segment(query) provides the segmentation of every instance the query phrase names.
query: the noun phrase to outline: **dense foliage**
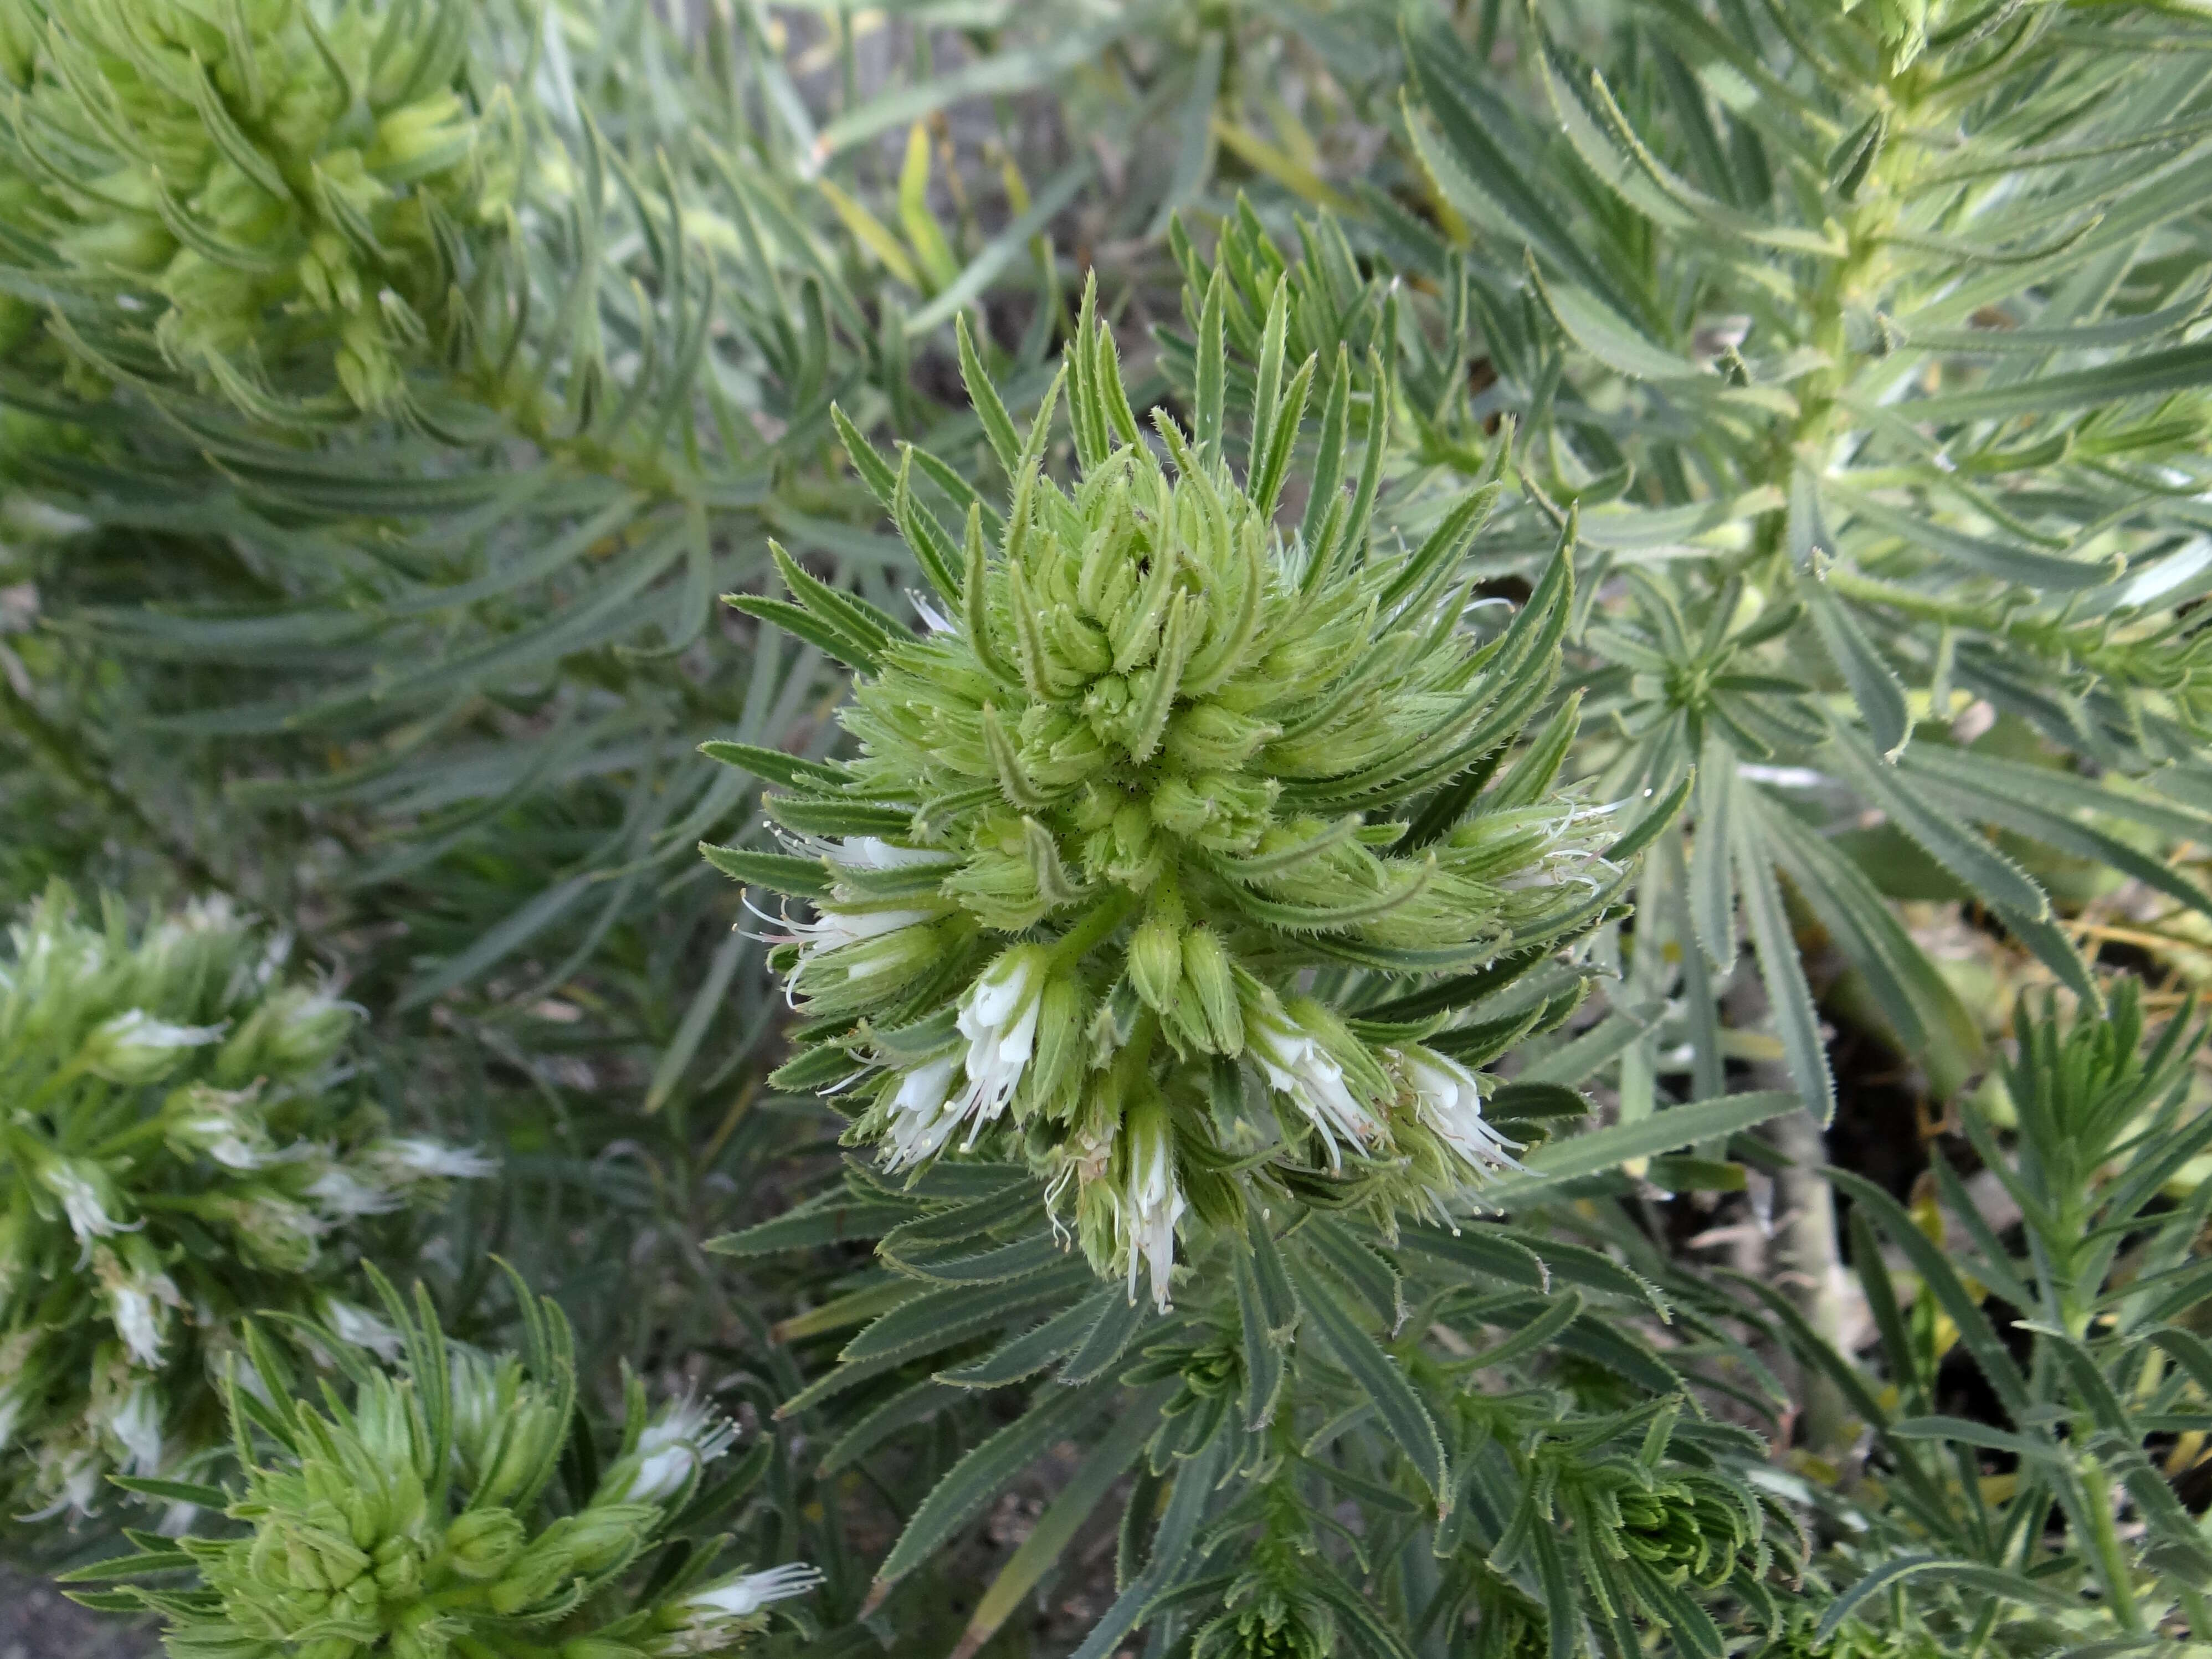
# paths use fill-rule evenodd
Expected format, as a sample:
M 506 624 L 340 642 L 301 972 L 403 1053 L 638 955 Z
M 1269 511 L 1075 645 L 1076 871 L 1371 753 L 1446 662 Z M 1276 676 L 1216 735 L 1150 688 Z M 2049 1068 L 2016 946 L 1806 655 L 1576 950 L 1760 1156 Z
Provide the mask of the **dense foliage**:
M 24 914 L 0 963 L 0 1072 L 9 1094 L 0 1198 L 0 1492 L 32 1520 L 103 1507 L 110 1473 L 162 1478 L 205 1464 L 224 1441 L 216 1389 L 251 1316 L 266 1311 L 319 1317 L 354 1343 L 380 1348 L 393 1340 L 388 1327 L 349 1298 L 363 1248 L 401 1244 L 386 1218 L 440 1203 L 453 1181 L 488 1176 L 496 1166 L 476 1153 L 422 1135 L 398 1134 L 342 1061 L 359 1012 L 329 988 L 283 975 L 289 940 L 258 937 L 219 899 L 187 907 L 131 938 L 118 908 L 89 927 L 58 886 Z
M 97 1605 L 155 1611 L 172 1654 L 437 1659 L 450 1654 L 562 1655 L 699 1655 L 736 1651 L 765 1627 L 764 1608 L 811 1588 L 810 1568 L 714 1574 L 719 1540 L 697 1552 L 680 1546 L 642 1591 L 632 1570 L 674 1524 L 713 1512 L 729 1489 L 701 1495 L 702 1472 L 730 1448 L 732 1429 L 687 1399 L 647 1418 L 643 1393 L 632 1384 L 629 1418 L 611 1461 L 593 1478 L 562 1462 L 566 1449 L 591 1445 L 590 1430 L 577 1430 L 574 1340 L 557 1309 L 518 1288 L 527 1352 L 494 1356 L 451 1346 L 427 1310 L 416 1317 L 380 1279 L 396 1364 L 387 1370 L 349 1355 L 343 1338 L 309 1329 L 328 1355 L 349 1359 L 350 1401 L 330 1392 L 323 1410 L 293 1398 L 294 1372 L 276 1349 L 249 1331 L 247 1364 L 228 1378 L 228 1408 L 240 1453 L 243 1492 L 177 1486 L 167 1494 L 246 1523 L 245 1535 L 224 1540 L 131 1535 L 142 1550 L 73 1572 L 76 1582 L 190 1573 L 203 1587 L 94 1593 Z
M 2206 657 L 2212 24 L 2194 0 L 1258 0 L 1236 6 L 623 0 L 0 0 L 0 897 L 23 916 L 0 975 L 0 1469 L 9 1550 L 202 1659 L 636 1659 L 733 1651 L 1522 1658 L 2212 1653 L 2211 1094 L 2190 989 L 2212 975 Z

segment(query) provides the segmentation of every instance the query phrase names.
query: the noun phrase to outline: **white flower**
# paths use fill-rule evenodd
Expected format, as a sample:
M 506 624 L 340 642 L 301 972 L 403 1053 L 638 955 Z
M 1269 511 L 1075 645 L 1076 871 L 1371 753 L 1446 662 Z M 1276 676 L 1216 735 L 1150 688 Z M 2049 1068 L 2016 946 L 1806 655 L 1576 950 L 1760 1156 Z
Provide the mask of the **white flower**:
M 319 1174 L 306 1188 L 307 1195 L 317 1200 L 325 1212 L 341 1218 L 352 1218 L 390 1212 L 401 1206 L 401 1199 L 387 1188 L 369 1184 L 348 1170 L 336 1164 Z
M 140 1229 L 143 1222 L 126 1224 L 115 1218 L 107 1209 L 107 1200 L 113 1195 L 112 1186 L 98 1165 L 62 1159 L 48 1165 L 40 1171 L 41 1182 L 62 1202 L 70 1226 L 80 1243 L 88 1245 L 92 1239 Z
M 1482 1116 L 1480 1082 L 1474 1074 L 1459 1063 L 1425 1048 L 1411 1046 L 1393 1051 L 1405 1083 L 1413 1093 L 1419 1119 L 1472 1166 L 1480 1170 L 1522 1168 L 1510 1154 L 1516 1143 L 1507 1142 Z
M 905 1074 L 893 1098 L 888 1134 L 890 1147 L 884 1163 L 892 1171 L 910 1167 L 934 1155 L 945 1143 L 960 1121 L 960 1111 L 950 1100 L 951 1080 L 958 1060 L 950 1055 L 927 1062 Z
M 496 1173 L 499 1164 L 472 1149 L 459 1148 L 427 1138 L 392 1138 L 378 1141 L 367 1149 L 362 1158 L 392 1179 L 402 1182 L 425 1179 L 480 1179 Z
M 1286 1095 L 1322 1133 L 1334 1169 L 1340 1169 L 1340 1139 L 1370 1143 L 1380 1139 L 1381 1126 L 1346 1085 L 1342 1067 L 1315 1036 L 1276 1006 L 1264 1006 L 1248 1012 L 1246 1024 L 1250 1048 L 1271 1087 Z
M 1134 1302 L 1140 1264 L 1147 1268 L 1156 1307 L 1164 1313 L 1169 1306 L 1176 1223 L 1187 1206 L 1176 1177 L 1172 1135 L 1164 1113 L 1156 1103 L 1146 1103 L 1129 1113 L 1123 1142 L 1127 1161 L 1115 1215 L 1121 1248 L 1127 1259 L 1127 1295 Z
M 790 922 L 794 939 L 811 952 L 820 953 L 894 933 L 931 919 L 931 913 L 910 908 L 846 910 L 817 904 L 816 920 L 811 922 Z M 854 964 L 849 971 L 853 977 L 865 977 L 870 971 L 881 971 L 880 967 L 864 963 Z
M 231 1170 L 247 1172 L 313 1155 L 314 1148 L 303 1143 L 279 1151 L 271 1146 L 258 1113 L 257 1090 L 224 1091 L 198 1084 L 172 1096 L 167 1109 L 173 1119 L 164 1133 L 169 1146 L 185 1156 L 198 1152 Z
M 952 854 L 937 851 L 899 846 L 873 836 L 855 836 L 839 842 L 824 841 L 818 843 L 821 854 L 836 864 L 850 867 L 881 870 L 935 864 L 950 864 L 956 861 Z
M 186 1132 L 203 1135 L 202 1146 L 209 1157 L 228 1168 L 242 1172 L 252 1172 L 273 1161 L 273 1154 L 252 1145 L 234 1132 L 228 1132 L 209 1120 L 200 1120 L 185 1127 Z
M 975 1117 L 969 1144 L 984 1123 L 995 1119 L 1008 1103 L 1031 1056 L 1042 1001 L 1039 993 L 1045 964 L 1043 952 L 1036 947 L 1018 947 L 1004 954 L 975 981 L 957 1016 L 957 1029 L 969 1041 L 965 1063 L 967 1082 L 960 1097 L 960 1115 Z
M 943 634 L 955 631 L 951 623 L 928 597 L 910 588 L 907 592 L 907 597 L 930 634 Z
M 689 1396 L 672 1404 L 644 1429 L 629 1458 L 610 1473 L 601 1497 L 610 1502 L 660 1504 L 678 1493 L 697 1470 L 727 1451 L 736 1438 L 735 1425 Z
M 67 1510 L 82 1517 L 90 1516 L 100 1486 L 100 1464 L 91 1450 L 80 1447 L 41 1460 L 40 1485 L 47 1491 L 58 1490 L 60 1496 L 52 1504 L 39 1511 L 19 1517 L 27 1523 L 45 1520 Z
M 130 1474 L 144 1476 L 155 1474 L 161 1468 L 163 1442 L 160 1400 L 150 1382 L 140 1381 L 126 1392 L 107 1413 L 106 1428 L 125 1449 Z
M 87 1038 L 88 1065 L 92 1071 L 108 1080 L 127 1085 L 155 1081 L 168 1071 L 184 1050 L 212 1043 L 222 1037 L 223 1026 L 190 1026 L 161 1020 L 140 1009 L 131 1009 L 102 1022 Z
M 136 1364 L 151 1370 L 161 1363 L 167 1320 L 164 1310 L 183 1307 L 183 1299 L 173 1280 L 164 1273 L 124 1277 L 118 1269 L 112 1278 L 102 1265 L 112 1323 Z
M 769 1570 L 739 1576 L 708 1587 L 685 1598 L 684 1607 L 735 1619 L 748 1616 L 773 1602 L 806 1593 L 822 1583 L 824 1576 L 815 1566 L 801 1564 L 789 1564 Z
M 321 1299 L 319 1310 L 323 1320 L 334 1335 L 349 1344 L 370 1350 L 388 1362 L 398 1358 L 403 1345 L 401 1336 L 392 1326 L 360 1306 L 331 1296 Z

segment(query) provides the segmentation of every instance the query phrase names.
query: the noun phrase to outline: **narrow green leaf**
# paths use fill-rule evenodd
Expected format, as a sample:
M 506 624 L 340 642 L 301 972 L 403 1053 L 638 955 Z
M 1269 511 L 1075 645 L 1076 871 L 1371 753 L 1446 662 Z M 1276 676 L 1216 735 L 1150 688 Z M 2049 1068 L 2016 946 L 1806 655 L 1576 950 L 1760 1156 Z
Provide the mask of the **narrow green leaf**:
M 908 1205 L 873 1201 L 841 1190 L 810 1201 L 774 1219 L 742 1231 L 708 1240 L 703 1248 L 711 1253 L 737 1256 L 767 1255 L 788 1250 L 817 1249 L 837 1243 L 878 1237 L 912 1213 Z
M 961 377 L 970 401 L 993 451 L 1010 479 L 1014 477 L 1023 446 L 1010 415 L 977 352 L 965 313 L 956 313 L 956 339 Z
M 1442 1442 L 1429 1413 L 1392 1358 L 1351 1315 L 1327 1280 L 1298 1261 L 1291 1268 L 1301 1305 L 1328 1346 L 1372 1401 L 1382 1426 L 1443 1509 L 1449 1509 L 1452 1496 Z
M 928 1494 L 906 1526 L 878 1574 L 878 1583 L 892 1583 L 924 1563 L 971 1520 L 1006 1484 L 1054 1445 L 1078 1430 L 1113 1396 L 1110 1385 L 1078 1390 L 1046 1392 L 1025 1415 L 971 1449 Z
M 1832 1119 L 1836 1103 L 1834 1085 L 1820 1030 L 1820 1022 L 1758 817 L 1747 812 L 1740 816 L 1733 836 L 1735 861 L 1762 980 L 1792 1079 L 1809 1110 L 1825 1125 Z
M 1785 1091 L 1759 1091 L 1723 1097 L 1665 1109 L 1626 1125 L 1615 1125 L 1545 1145 L 1522 1160 L 1534 1179 L 1503 1181 L 1486 1192 L 1486 1200 L 1509 1209 L 1515 1201 L 1534 1196 L 1542 1186 L 1607 1171 L 1630 1159 L 1650 1157 L 1729 1135 L 1769 1120 L 1801 1105 L 1796 1095 Z
M 1809 606 L 1815 629 L 1836 667 L 1850 690 L 1876 747 L 1885 760 L 1894 760 L 1906 744 L 1911 728 L 1904 686 L 1863 630 L 1850 607 L 1817 580 L 1810 585 Z
M 1733 804 L 1738 786 L 1736 756 L 1726 738 L 1716 729 L 1706 732 L 1697 766 L 1697 822 L 1690 865 L 1690 906 L 1699 945 L 1708 963 L 1723 973 L 1732 971 L 1737 954 L 1735 884 L 1730 871 L 1729 852 L 1735 836 Z
M 1923 1232 L 1911 1217 L 1887 1192 L 1850 1171 L 1832 1168 L 1826 1171 L 1828 1179 L 1866 1210 L 1911 1261 L 1926 1291 L 1933 1295 L 1959 1330 L 1960 1340 L 1980 1366 L 2006 1410 L 2016 1419 L 2030 1409 L 2031 1400 L 2027 1383 L 1976 1295 L 1963 1285 L 1946 1253 Z
M 1930 805 L 1922 793 L 1901 786 L 1895 769 L 1872 752 L 1863 738 L 1832 720 L 1827 753 L 1833 757 L 1844 781 L 1890 817 L 1902 830 L 1978 896 L 2039 921 L 2049 916 L 2049 902 L 2044 891 L 2024 870 L 1982 836 Z
M 1225 390 L 1226 371 L 1225 322 L 1225 270 L 1218 265 L 1206 289 L 1199 325 L 1199 347 L 1194 388 L 1192 440 L 1200 457 L 1217 463 L 1225 455 Z
M 656 1113 L 670 1098 L 688 1071 L 715 1016 L 721 1012 L 730 985 L 746 951 L 756 942 L 734 930 L 715 952 L 672 1037 L 657 1064 L 641 1108 L 647 1115 Z
M 2004 421 L 2021 416 L 2100 407 L 2133 398 L 2155 396 L 2212 383 L 2212 340 L 2203 340 L 2080 370 L 2039 374 L 2002 386 L 1972 392 L 1936 394 L 1899 406 L 1913 419 L 1941 424 L 1984 420 Z
M 981 1596 L 951 1659 L 970 1659 L 1015 1613 L 1067 1550 L 1157 1428 L 1158 1411 L 1173 1390 L 1170 1383 L 1131 1402 L 1060 1491 Z
M 779 750 L 735 741 L 714 739 L 699 744 L 699 752 L 719 762 L 735 766 L 787 789 L 802 790 L 810 787 L 841 789 L 850 781 L 842 768 L 812 761 Z
M 898 182 L 898 204 L 901 223 L 921 275 L 926 279 L 925 292 L 941 292 L 955 277 L 959 267 L 928 200 L 931 166 L 928 130 L 919 119 L 912 125 Z
M 738 881 L 794 896 L 814 897 L 827 896 L 832 887 L 831 877 L 820 860 L 748 850 L 701 842 L 698 849 L 709 864 Z
M 2073 1606 L 2072 1599 L 2026 1575 L 1960 1559 L 1922 1556 L 1888 1562 L 1860 1579 L 1829 1606 L 1813 1637 L 1815 1645 L 1826 1644 L 1865 1601 L 1908 1579 L 1928 1577 L 1944 1583 L 1978 1590 L 2006 1601 L 2026 1602 L 2061 1609 Z

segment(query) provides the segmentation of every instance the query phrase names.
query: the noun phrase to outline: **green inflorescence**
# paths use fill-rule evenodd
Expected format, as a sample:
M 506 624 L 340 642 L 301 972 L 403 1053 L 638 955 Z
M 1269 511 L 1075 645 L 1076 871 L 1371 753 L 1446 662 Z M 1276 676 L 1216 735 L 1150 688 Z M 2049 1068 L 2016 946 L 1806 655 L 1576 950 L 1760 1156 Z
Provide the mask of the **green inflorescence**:
M 793 599 L 734 601 L 839 653 L 860 672 L 843 724 L 858 752 L 830 765 L 710 744 L 783 786 L 764 803 L 790 854 L 713 853 L 733 876 L 811 899 L 815 914 L 774 933 L 810 1052 L 784 1073 L 854 1103 L 855 1135 L 900 1170 L 957 1150 L 1024 1158 L 1073 1213 L 1093 1266 L 1168 1300 L 1177 1231 L 1238 1222 L 1248 1193 L 1293 1191 L 1389 1210 L 1445 1202 L 1510 1157 L 1481 1115 L 1481 1085 L 1443 1021 L 1316 994 L 1347 977 L 1469 970 L 1552 941 L 1602 908 L 1595 813 L 1556 796 L 1550 786 L 1574 719 L 1571 702 L 1502 785 L 1482 787 L 1552 686 L 1572 579 L 1558 557 L 1512 624 L 1485 643 L 1464 625 L 1474 593 L 1461 563 L 1495 490 L 1470 491 L 1412 552 L 1388 555 L 1370 534 L 1388 399 L 1355 396 L 1344 353 L 1326 394 L 1301 525 L 1278 525 L 1316 362 L 1285 374 L 1279 304 L 1243 479 L 1222 453 L 1217 290 L 1212 387 L 1189 435 L 1161 412 L 1144 434 L 1125 396 L 1109 336 L 1085 316 L 1066 368 L 1078 478 L 1064 489 L 1045 471 L 1059 383 L 1023 440 L 971 351 L 963 354 L 977 412 L 1013 484 L 1006 513 L 971 498 L 957 542 L 916 495 L 913 455 L 899 472 L 848 438 L 938 590 L 921 635 L 777 556 Z
M 137 1587 L 80 1598 L 161 1614 L 167 1650 L 179 1659 L 673 1659 L 737 1652 L 767 1627 L 766 1607 L 811 1589 L 820 1576 L 804 1565 L 714 1576 L 715 1547 L 685 1550 L 683 1565 L 636 1594 L 629 1573 L 698 1492 L 702 1471 L 732 1444 L 732 1427 L 685 1400 L 649 1417 L 635 1382 L 620 1449 L 586 1493 L 565 1502 L 555 1477 L 578 1426 L 573 1335 L 553 1304 L 521 1295 L 528 1351 L 493 1357 L 448 1344 L 419 1294 L 416 1317 L 382 1279 L 376 1281 L 404 1359 L 383 1368 L 365 1364 L 331 1332 L 309 1330 L 312 1346 L 345 1361 L 350 1398 L 325 1385 L 320 1410 L 295 1398 L 288 1360 L 257 1334 L 248 1341 L 251 1370 L 232 1377 L 228 1403 L 245 1472 L 244 1490 L 183 1489 L 245 1530 L 234 1537 L 137 1538 L 143 1551 L 67 1575 L 77 1583 L 191 1572 L 198 1582 L 185 1589 Z
M 384 1347 L 393 1340 L 384 1323 L 338 1293 L 381 1216 L 434 1203 L 453 1180 L 490 1174 L 491 1161 L 434 1139 L 396 1134 L 343 1076 L 343 1057 L 358 1014 L 331 989 L 282 975 L 283 943 L 264 939 L 220 901 L 192 904 L 131 938 L 116 910 L 102 929 L 85 925 L 58 888 L 10 930 L 11 951 L 0 959 L 0 1492 L 15 1512 L 80 1515 L 100 1505 L 106 1474 L 157 1478 L 191 1468 L 224 1440 L 213 1376 L 239 1343 L 245 1317 L 264 1310 L 319 1316 L 354 1342 Z
M 460 323 L 471 245 L 503 216 L 512 191 L 511 125 L 498 105 L 477 108 L 462 82 L 470 9 L 454 0 L 428 5 L 346 0 L 0 0 L 0 216 L 12 233 L 4 260 L 24 276 L 0 301 L 0 349 L 30 352 L 41 331 L 81 389 L 111 377 L 168 370 L 252 411 L 303 399 L 385 411 L 403 402 L 406 370 Z

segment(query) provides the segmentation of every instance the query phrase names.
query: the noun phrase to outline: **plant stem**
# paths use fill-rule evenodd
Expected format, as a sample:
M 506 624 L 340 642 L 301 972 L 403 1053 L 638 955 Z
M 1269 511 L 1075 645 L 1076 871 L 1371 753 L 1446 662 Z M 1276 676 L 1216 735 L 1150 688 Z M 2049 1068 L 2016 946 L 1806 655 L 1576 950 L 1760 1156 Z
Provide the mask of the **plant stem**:
M 2146 1626 L 2135 1595 L 2131 1570 L 2121 1546 L 2114 1520 L 2111 1480 L 2104 1467 L 2093 1456 L 2084 1456 L 2078 1464 L 2087 1500 L 2085 1507 L 2091 1537 L 2089 1540 L 2115 1619 L 2129 1634 L 2142 1634 Z
M 1845 1353 L 1846 1270 L 1841 1262 L 1832 1190 L 1818 1172 L 1827 1162 L 1824 1133 L 1808 1113 L 1796 1110 L 1774 1121 L 1770 1132 L 1772 1144 L 1790 1162 L 1776 1179 L 1775 1202 L 1782 1218 L 1778 1252 L 1781 1270 L 1790 1277 L 1787 1291 L 1820 1340 L 1840 1354 Z M 1809 1366 L 1802 1368 L 1800 1383 L 1806 1442 L 1812 1449 L 1825 1454 L 1842 1449 L 1850 1437 L 1850 1417 L 1841 1393 L 1822 1371 Z

